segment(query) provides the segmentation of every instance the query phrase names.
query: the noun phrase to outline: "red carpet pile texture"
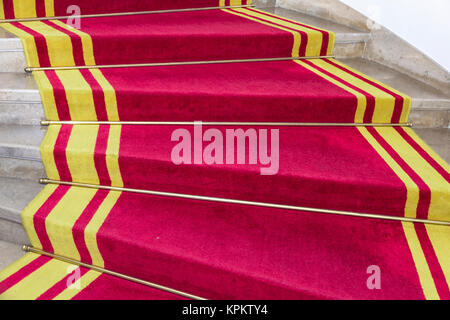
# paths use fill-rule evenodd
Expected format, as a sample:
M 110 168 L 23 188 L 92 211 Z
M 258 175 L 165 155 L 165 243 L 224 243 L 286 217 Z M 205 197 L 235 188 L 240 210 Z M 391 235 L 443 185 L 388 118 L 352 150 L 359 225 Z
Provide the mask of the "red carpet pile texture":
M 38 84 L 49 126 L 40 150 L 49 183 L 22 213 L 23 224 L 34 248 L 207 299 L 450 299 L 450 226 L 389 219 L 406 218 L 450 222 L 450 173 L 449 166 L 407 126 L 392 126 L 408 122 L 411 98 L 333 59 L 334 33 L 249 7 L 250 1 L 220 0 L 29 0 L 4 0 L 0 2 L 0 19 L 65 16 L 68 5 L 78 5 L 82 15 L 195 8 L 191 10 L 115 16 L 81 17 L 79 30 L 70 26 L 67 19 L 9 22 L 0 25 L 22 39 L 29 68 L 92 66 L 88 68 L 34 70 L 33 75 Z M 83 267 L 79 268 L 44 254 L 29 253 L 0 273 L 0 298 L 5 299 L 183 299 L 187 297 L 150 287 Z M 175 130 L 191 137 L 180 155 L 185 161 L 177 165 L 173 160 Z M 245 150 L 224 143 L 231 131 L 247 142 Z M 175 63 L 149 67 L 98 67 L 99 65 Z M 218 60 L 267 59 L 271 61 L 218 63 Z M 332 124 L 375 124 L 384 126 L 336 126 Z M 193 155 L 198 146 L 204 157 Z M 338 211 L 343 214 L 324 213 L 320 210 Z M 379 280 L 370 270 L 380 270 Z M 256 144 L 260 157 L 253 158 Z M 373 218 L 352 213 L 378 215 Z M 293 123 L 316 124 L 302 127 Z M 71 181 L 82 185 L 64 185 Z M 271 165 L 272 171 L 262 174 Z

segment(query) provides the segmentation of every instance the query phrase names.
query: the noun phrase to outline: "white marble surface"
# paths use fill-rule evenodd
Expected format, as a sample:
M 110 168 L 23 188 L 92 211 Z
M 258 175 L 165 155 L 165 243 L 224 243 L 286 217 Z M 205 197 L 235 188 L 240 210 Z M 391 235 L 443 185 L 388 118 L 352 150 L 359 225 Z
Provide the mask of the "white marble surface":
M 16 244 L 8 243 L 9 242 L 0 241 L 0 270 L 2 270 L 17 260 L 25 254 L 22 250 L 20 245 Z
M 404 73 L 409 73 L 415 78 L 432 86 L 438 88 L 443 92 L 450 92 L 450 73 L 430 58 L 385 27 L 374 24 L 373 21 L 366 16 L 338 0 L 278 0 L 278 5 L 283 8 L 295 10 L 319 17 L 371 33 L 371 36 L 365 51 L 364 57 L 381 63 Z M 413 19 L 410 23 L 414 23 Z

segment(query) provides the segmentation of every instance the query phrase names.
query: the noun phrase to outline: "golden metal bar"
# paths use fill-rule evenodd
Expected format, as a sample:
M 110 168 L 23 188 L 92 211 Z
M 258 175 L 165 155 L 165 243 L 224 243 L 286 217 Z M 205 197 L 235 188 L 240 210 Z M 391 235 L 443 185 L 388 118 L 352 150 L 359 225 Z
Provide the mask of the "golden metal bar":
M 289 122 L 203 122 L 202 120 L 201 124 L 207 126 L 264 126 L 287 127 L 336 127 L 412 127 L 412 123 L 335 123 Z M 195 125 L 197 121 L 179 121 L 181 122 L 173 121 L 59 121 L 41 120 L 41 126 L 58 125 L 168 125 L 172 126 L 183 125 Z
M 242 8 L 251 7 L 256 7 L 253 5 L 238 5 L 236 6 L 209 7 L 199 8 L 191 8 L 179 9 L 161 10 L 145 11 L 129 12 L 109 13 L 99 14 L 77 15 L 63 16 L 42 17 L 34 18 L 24 18 L 6 19 L 0 20 L 0 23 L 27 22 L 38 21 L 59 20 L 63 19 L 74 18 L 88 18 L 109 17 L 139 15 L 141 15 L 167 13 L 185 12 L 198 11 L 212 10 L 225 9 Z
M 50 67 L 26 67 L 24 70 L 27 72 L 39 71 L 62 70 L 69 70 L 96 69 L 123 68 L 150 67 L 172 66 L 185 65 L 197 65 L 216 64 L 235 63 L 258 62 L 280 61 L 303 60 L 323 59 L 328 58 L 336 58 L 332 55 L 328 55 L 326 56 L 293 57 L 269 58 L 243 59 L 220 60 L 198 61 L 174 62 L 152 63 L 128 64 L 102 65 L 78 66 Z
M 450 222 L 445 221 L 421 219 L 374 214 L 353 212 L 305 207 L 288 205 L 277 204 L 260 202 L 231 199 L 215 197 L 194 195 L 157 191 L 118 187 L 89 184 L 82 183 L 61 181 L 43 178 L 38 181 L 42 184 L 55 184 L 96 189 L 115 191 L 120 191 L 144 194 L 167 197 L 214 202 L 252 206 L 261 207 L 299 211 L 303 211 L 328 214 L 366 218 L 408 222 L 439 225 L 450 226 Z
M 26 252 L 30 252 L 43 255 L 65 262 L 73 265 L 77 265 L 83 267 L 102 273 L 117 277 L 126 280 L 148 286 L 159 290 L 168 292 L 177 295 L 185 297 L 189 299 L 196 300 L 207 300 L 207 299 L 187 293 L 164 286 L 143 280 L 112 271 L 96 266 L 88 264 L 66 257 L 41 250 L 28 245 L 23 245 L 22 250 Z

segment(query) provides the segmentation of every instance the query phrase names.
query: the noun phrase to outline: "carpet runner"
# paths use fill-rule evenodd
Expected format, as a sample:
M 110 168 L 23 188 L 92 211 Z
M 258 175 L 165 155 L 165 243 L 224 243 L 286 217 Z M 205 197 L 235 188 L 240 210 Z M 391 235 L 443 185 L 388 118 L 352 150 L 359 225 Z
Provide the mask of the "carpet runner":
M 14 22 L 0 26 L 22 38 L 29 68 L 110 65 L 106 68 L 32 71 L 40 91 L 49 128 L 40 150 L 49 183 L 21 214 L 32 247 L 45 251 L 41 254 L 29 253 L 0 274 L 0 299 L 178 299 L 186 297 L 83 267 L 73 271 L 73 265 L 45 255 L 54 254 L 206 299 L 450 299 L 450 171 L 448 165 L 407 126 L 411 98 L 329 57 L 334 47 L 333 33 L 250 8 L 217 9 L 114 17 L 82 18 L 80 30 L 69 27 L 64 20 Z M 72 1 L 81 6 L 82 14 L 243 5 L 248 1 L 113 1 L 105 8 L 102 1 Z M 36 7 L 23 7 L 20 1 L 2 1 L 0 18 L 65 15 L 66 1 L 32 1 Z M 371 291 L 367 271 L 372 265 L 381 269 L 381 289 Z M 219 60 L 286 58 L 291 61 L 204 63 Z M 115 64 L 196 62 L 187 66 L 183 64 L 121 68 Z M 182 152 L 175 152 L 183 161 L 174 163 L 174 147 L 181 141 L 181 136 L 189 137 Z M 376 124 L 372 127 L 339 126 L 335 124 Z M 78 274 L 77 286 L 68 288 L 68 281 Z M 150 121 L 155 123 L 139 124 L 128 121 Z M 240 150 L 239 140 L 246 142 Z

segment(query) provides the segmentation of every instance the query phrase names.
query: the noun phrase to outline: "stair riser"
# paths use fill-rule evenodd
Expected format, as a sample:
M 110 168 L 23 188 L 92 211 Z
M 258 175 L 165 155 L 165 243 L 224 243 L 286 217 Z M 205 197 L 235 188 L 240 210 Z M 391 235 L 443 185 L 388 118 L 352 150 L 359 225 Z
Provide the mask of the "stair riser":
M 0 102 L 0 125 L 4 124 L 9 125 L 40 125 L 40 121 L 45 119 L 42 105 L 40 102 L 18 103 Z M 450 124 L 450 108 L 442 106 L 442 108 L 437 108 L 437 102 L 427 101 L 413 100 L 413 105 L 410 116 L 410 121 L 416 126 L 428 128 L 447 128 Z M 16 111 L 21 110 L 20 113 Z
M 42 164 L 38 150 L 39 146 L 37 145 L 32 148 L 24 146 L 0 146 L 0 177 L 4 177 L 24 179 L 36 181 L 40 178 L 45 177 L 45 171 Z M 425 110 L 421 109 L 417 110 L 412 109 L 410 116 L 410 121 L 413 123 L 414 127 L 423 128 L 446 128 L 450 127 L 450 111 L 446 110 Z M 0 112 L 0 124 L 2 118 Z M 38 123 L 38 118 L 34 119 Z
M 26 160 L 10 158 L 0 158 L 0 177 L 17 178 L 27 180 L 38 181 L 39 178 L 45 177 L 45 171 L 42 162 L 39 160 Z
M 410 122 L 413 123 L 414 127 L 427 128 L 450 128 L 450 110 L 435 110 L 413 109 L 410 114 Z
M 253 0 L 252 3 L 254 5 L 259 8 L 268 7 L 272 7 L 276 6 L 276 0 Z
M 347 43 L 336 43 L 334 51 L 334 55 L 339 59 L 346 58 L 358 58 L 363 56 L 364 54 L 365 49 L 366 45 L 366 42 L 351 42 Z
M 29 242 L 28 238 L 24 229 L 21 223 L 13 222 L 6 220 L 0 218 L 0 241 L 6 241 L 11 243 L 20 244 L 28 244 Z M 0 207 L 0 212 L 2 210 Z
M 0 51 L 0 61 L 2 61 L 0 68 L 0 72 L 24 72 L 24 68 L 26 67 L 26 62 L 24 53 L 22 50 L 6 51 Z M 354 42 L 344 42 L 346 43 L 337 42 L 335 48 L 335 55 L 339 58 L 348 58 L 361 57 L 363 56 L 366 43 L 363 41 L 360 42 L 356 41 Z M 1 42 L 0 45 L 1 48 Z
M 17 89 L 13 89 L 4 89 L 0 90 L 0 106 L 4 105 L 13 104 L 33 104 L 40 103 L 41 100 L 39 92 L 37 89 L 23 89 L 25 90 Z M 33 77 L 26 80 L 29 81 L 34 81 Z M 2 112 L 1 110 L 0 108 L 0 112 Z
M 0 66 L 0 72 L 24 72 L 24 68 L 26 67 L 26 63 L 25 56 L 23 50 L 19 50 L 3 51 L 0 50 L 0 61 L 2 62 Z
M 42 105 L 40 102 L 23 102 L 18 103 L 5 101 L 6 102 L 0 102 L 0 124 L 23 125 L 39 125 L 41 120 L 45 118 Z
M 26 145 L 15 145 L 5 144 L 0 146 L 0 158 L 14 159 L 21 160 L 21 159 L 26 160 L 39 160 L 40 158 L 39 145 L 32 145 L 34 146 Z

